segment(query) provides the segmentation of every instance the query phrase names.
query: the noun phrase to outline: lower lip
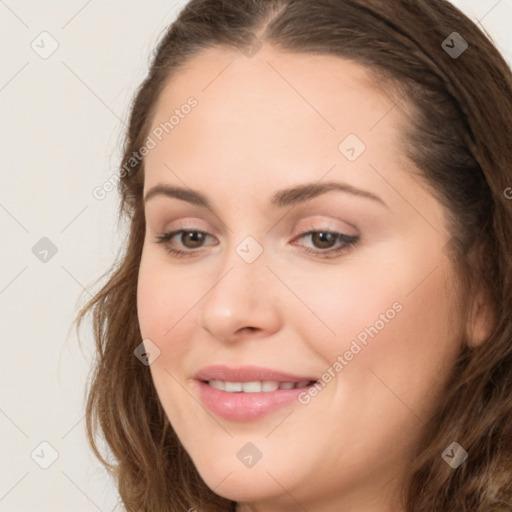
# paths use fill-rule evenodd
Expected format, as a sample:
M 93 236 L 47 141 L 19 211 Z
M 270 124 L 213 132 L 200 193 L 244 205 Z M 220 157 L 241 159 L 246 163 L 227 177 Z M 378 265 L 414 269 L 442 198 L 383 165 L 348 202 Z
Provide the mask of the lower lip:
M 297 400 L 299 394 L 308 390 L 310 386 L 298 389 L 280 390 L 269 392 L 246 393 L 242 392 L 228 392 L 217 389 L 202 381 L 198 381 L 200 396 L 203 403 L 211 412 L 225 419 L 237 421 L 250 421 L 261 417 L 285 406 Z

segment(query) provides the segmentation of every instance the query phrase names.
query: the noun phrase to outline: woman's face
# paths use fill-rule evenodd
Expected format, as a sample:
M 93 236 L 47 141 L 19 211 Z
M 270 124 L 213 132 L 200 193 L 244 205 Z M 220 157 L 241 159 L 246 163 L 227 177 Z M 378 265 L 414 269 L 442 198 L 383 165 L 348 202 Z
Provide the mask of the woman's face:
M 193 60 L 170 81 L 158 101 L 145 160 L 146 232 L 138 282 L 138 314 L 141 332 L 152 361 L 150 369 L 159 396 L 171 424 L 207 485 L 220 495 L 246 504 L 244 510 L 365 511 L 399 510 L 390 493 L 408 476 L 410 455 L 460 349 L 453 270 L 444 249 L 449 238 L 442 206 L 414 175 L 399 139 L 402 103 L 396 103 L 369 83 L 367 71 L 356 63 L 329 56 L 288 55 L 265 46 L 254 54 L 211 49 Z M 177 234 L 159 243 L 158 236 L 178 230 Z M 168 251 L 172 249 L 187 252 L 182 258 Z

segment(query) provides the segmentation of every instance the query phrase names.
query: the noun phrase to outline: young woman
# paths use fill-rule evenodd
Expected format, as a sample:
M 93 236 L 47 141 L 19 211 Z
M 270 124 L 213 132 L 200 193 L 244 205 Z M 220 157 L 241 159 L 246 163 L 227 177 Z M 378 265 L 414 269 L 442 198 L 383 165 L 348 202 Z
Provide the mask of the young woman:
M 86 425 L 95 454 L 111 469 L 127 511 L 349 512 L 512 511 L 512 73 L 503 58 L 477 26 L 445 0 L 191 0 L 165 34 L 133 104 L 119 180 L 122 213 L 131 221 L 127 246 L 102 289 L 79 313 L 78 326 L 88 312 L 93 314 L 98 355 L 88 396 Z M 100 434 L 107 441 L 112 457 L 102 456 L 95 443 Z

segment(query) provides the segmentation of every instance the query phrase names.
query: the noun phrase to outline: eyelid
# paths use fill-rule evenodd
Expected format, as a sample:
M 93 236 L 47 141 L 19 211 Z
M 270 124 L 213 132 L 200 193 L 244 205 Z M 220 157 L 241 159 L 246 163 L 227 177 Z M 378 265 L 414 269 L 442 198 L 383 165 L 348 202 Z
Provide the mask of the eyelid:
M 319 227 L 324 230 L 335 231 L 354 236 L 359 234 L 358 228 L 352 223 L 338 217 L 342 215 L 333 215 L 333 213 L 318 213 L 318 207 L 316 207 L 317 212 L 314 214 L 309 213 L 308 208 L 298 216 L 292 214 L 291 219 L 283 225 L 290 223 L 295 226 L 294 232 L 302 233 L 307 230 L 319 231 Z M 213 226 L 211 222 L 204 222 L 201 217 L 192 216 L 190 217 L 170 222 L 169 226 L 158 230 L 158 232 L 168 232 L 183 229 L 188 229 L 198 231 L 204 231 L 210 234 L 215 234 L 219 233 L 218 229 Z M 267 232 L 273 230 L 276 225 L 275 223 Z
M 309 217 L 303 224 L 299 222 L 297 230 L 299 235 L 311 231 L 329 231 L 336 232 L 350 236 L 359 236 L 360 234 L 359 230 L 353 224 L 337 219 L 330 218 L 326 219 L 325 216 L 317 216 L 313 217 Z
M 315 258 L 324 259 L 337 259 L 343 256 L 347 252 L 359 245 L 360 241 L 360 235 L 350 235 L 341 230 L 332 229 L 323 227 L 318 227 L 306 231 L 302 230 L 295 236 L 290 245 L 299 246 L 304 253 L 312 254 Z M 176 258 L 192 258 L 201 253 L 204 246 L 193 249 L 183 248 L 185 249 L 177 249 L 171 246 L 170 241 L 181 234 L 188 232 L 200 233 L 206 237 L 211 237 L 210 233 L 197 229 L 188 227 L 174 230 L 162 233 L 156 237 L 155 243 L 163 244 L 167 252 Z M 335 236 L 335 240 L 339 245 L 324 250 L 312 248 L 305 245 L 294 243 L 297 239 L 304 239 L 317 233 L 328 233 Z
M 336 232 L 350 236 L 359 236 L 359 232 L 353 224 L 337 219 L 326 219 L 325 216 L 318 215 L 308 217 L 303 224 L 299 220 L 298 225 L 294 230 L 294 237 L 300 236 L 307 232 L 316 231 L 327 231 Z M 204 233 L 209 236 L 216 236 L 211 233 L 217 231 L 216 229 L 204 228 L 197 224 L 202 221 L 199 219 L 186 219 L 168 227 L 158 230 L 158 233 L 168 233 L 183 230 L 195 231 Z M 335 220 L 339 223 L 341 222 L 345 226 L 337 226 L 332 224 Z

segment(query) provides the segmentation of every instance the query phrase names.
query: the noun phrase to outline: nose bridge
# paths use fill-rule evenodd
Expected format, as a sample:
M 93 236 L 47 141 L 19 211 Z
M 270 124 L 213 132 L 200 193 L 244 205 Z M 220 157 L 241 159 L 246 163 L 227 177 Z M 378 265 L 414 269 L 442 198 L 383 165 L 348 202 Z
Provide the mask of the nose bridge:
M 220 338 L 227 339 L 233 336 L 238 330 L 248 327 L 265 330 L 274 329 L 277 318 L 276 305 L 273 301 L 269 300 L 269 286 L 272 275 L 266 267 L 268 260 L 263 245 L 254 237 L 248 234 L 240 242 L 231 244 L 222 255 L 222 261 L 219 266 L 215 279 L 202 301 L 200 322 L 205 329 Z
M 265 281 L 268 277 L 269 271 L 265 266 L 266 260 L 263 247 L 253 236 L 246 236 L 239 243 L 234 242 L 226 249 L 226 253 L 222 255 L 222 263 L 220 263 L 216 281 L 208 295 L 211 302 L 214 298 L 217 303 L 232 304 L 232 300 L 239 301 L 240 305 L 245 304 L 255 307 L 259 295 L 258 288 L 265 285 Z

